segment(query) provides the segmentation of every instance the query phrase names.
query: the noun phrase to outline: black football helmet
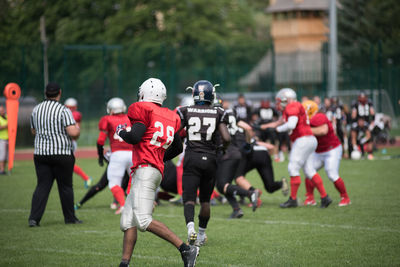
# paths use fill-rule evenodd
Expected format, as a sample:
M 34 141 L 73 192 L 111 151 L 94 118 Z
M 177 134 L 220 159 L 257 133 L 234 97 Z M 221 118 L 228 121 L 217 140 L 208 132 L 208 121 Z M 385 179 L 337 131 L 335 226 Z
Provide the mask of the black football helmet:
M 209 81 L 205 80 L 199 80 L 194 84 L 193 89 L 193 99 L 195 103 L 204 101 L 209 103 L 212 104 L 214 99 L 214 87 Z

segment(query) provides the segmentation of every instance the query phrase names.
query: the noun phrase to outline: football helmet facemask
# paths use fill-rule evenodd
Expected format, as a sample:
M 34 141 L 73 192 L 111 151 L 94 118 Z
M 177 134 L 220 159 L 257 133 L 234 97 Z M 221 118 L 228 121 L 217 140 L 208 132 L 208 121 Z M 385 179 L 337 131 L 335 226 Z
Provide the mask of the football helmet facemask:
M 193 99 L 195 103 L 204 101 L 209 103 L 212 104 L 215 96 L 215 89 L 214 87 L 209 81 L 205 80 L 199 80 L 194 84 L 193 89 Z
M 162 81 L 160 79 L 154 78 L 150 78 L 145 81 L 142 84 L 139 88 L 138 95 L 138 101 L 151 102 L 156 103 L 162 105 L 167 96 L 166 92 L 166 88 Z
M 284 108 L 285 108 L 288 103 L 288 99 L 291 99 L 296 100 L 297 96 L 295 91 L 293 89 L 289 88 L 284 88 L 280 90 L 279 90 L 276 96 L 276 99 L 279 104 Z
M 115 97 L 113 98 L 111 98 L 107 103 L 107 112 L 108 114 L 112 114 L 125 113 L 126 111 L 126 106 L 124 102 L 121 98 Z

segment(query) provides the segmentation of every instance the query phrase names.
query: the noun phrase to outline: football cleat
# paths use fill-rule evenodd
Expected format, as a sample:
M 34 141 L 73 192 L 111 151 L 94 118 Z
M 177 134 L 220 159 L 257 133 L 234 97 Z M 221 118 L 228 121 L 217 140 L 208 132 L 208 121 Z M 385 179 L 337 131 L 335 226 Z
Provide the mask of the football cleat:
M 295 200 L 290 197 L 289 198 L 286 202 L 285 202 L 281 204 L 280 205 L 281 208 L 287 208 L 298 207 L 298 203 L 296 198 Z
M 204 245 L 205 245 L 205 244 L 207 241 L 207 236 L 205 233 L 204 235 L 200 236 L 202 235 L 198 235 L 196 240 L 194 244 L 196 246 L 200 247 Z
M 258 208 L 262 205 L 262 201 L 260 195 L 261 197 L 262 191 L 260 189 L 256 189 L 258 192 L 259 193 L 257 201 L 257 208 Z M 250 203 L 249 202 L 248 207 L 253 207 L 252 203 Z
M 183 200 L 181 195 L 177 194 L 176 196 L 170 199 L 169 198 L 169 202 L 177 205 L 183 204 Z
M 321 203 L 320 208 L 326 208 L 332 203 L 332 199 L 327 195 L 326 197 L 322 198 L 321 199 Z
M 121 214 L 123 212 L 124 208 L 124 206 L 120 206 L 115 212 L 116 215 Z
M 250 196 L 250 199 L 252 206 L 253 213 L 257 208 L 258 206 L 257 207 L 258 199 L 260 194 L 258 189 L 257 189 L 253 190 L 253 191 Z
M 74 206 L 74 210 L 79 210 L 77 209 L 81 208 L 81 204 L 80 203 L 76 203 Z
M 238 209 L 233 211 L 231 215 L 230 214 L 230 219 L 235 219 L 235 218 L 239 219 L 239 218 L 243 217 L 244 214 L 242 210 L 240 208 Z
M 184 263 L 184 267 L 194 267 L 196 263 L 196 260 L 199 254 L 200 248 L 200 247 L 192 245 L 190 245 L 190 249 L 185 251 L 181 252 L 181 256 Z
M 284 177 L 282 177 L 282 189 L 281 187 L 282 193 L 285 197 L 286 196 L 289 194 L 289 187 L 287 179 Z
M 194 230 L 193 232 L 188 233 L 188 245 L 194 245 L 196 240 L 197 240 L 197 234 Z
M 317 204 L 313 196 L 307 196 L 304 202 L 304 206 L 315 206 Z
M 342 197 L 341 200 L 338 205 L 339 207 L 346 206 L 350 205 L 351 203 L 350 199 L 347 197 Z
M 87 189 L 91 186 L 92 182 L 92 180 L 93 180 L 90 176 L 89 179 L 85 181 L 84 182 L 84 188 Z

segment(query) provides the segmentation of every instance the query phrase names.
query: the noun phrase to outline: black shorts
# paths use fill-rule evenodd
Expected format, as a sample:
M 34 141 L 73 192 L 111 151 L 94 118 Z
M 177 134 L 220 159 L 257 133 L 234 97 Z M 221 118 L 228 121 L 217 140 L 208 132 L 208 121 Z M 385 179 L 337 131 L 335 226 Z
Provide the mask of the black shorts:
M 199 194 L 200 202 L 209 202 L 212 193 L 215 185 L 215 181 L 217 165 L 216 160 L 216 155 L 214 155 L 203 153 L 190 152 L 186 151 L 183 166 L 182 187 L 183 185 L 183 202 L 185 203 L 189 201 L 196 201 L 197 193 L 198 188 L 199 190 Z

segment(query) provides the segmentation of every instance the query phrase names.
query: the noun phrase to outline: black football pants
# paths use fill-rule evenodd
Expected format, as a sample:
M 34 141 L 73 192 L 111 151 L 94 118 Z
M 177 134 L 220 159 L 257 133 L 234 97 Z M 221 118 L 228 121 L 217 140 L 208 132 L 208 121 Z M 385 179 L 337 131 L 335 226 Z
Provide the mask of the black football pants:
M 65 223 L 76 221 L 74 206 L 74 196 L 72 182 L 73 169 L 75 162 L 75 157 L 72 155 L 52 155 L 50 156 L 34 155 L 34 161 L 37 178 L 37 185 L 32 198 L 31 211 L 29 219 L 37 221 L 39 223 L 44 213 L 48 199 L 54 180 L 56 180 L 58 188 Z

